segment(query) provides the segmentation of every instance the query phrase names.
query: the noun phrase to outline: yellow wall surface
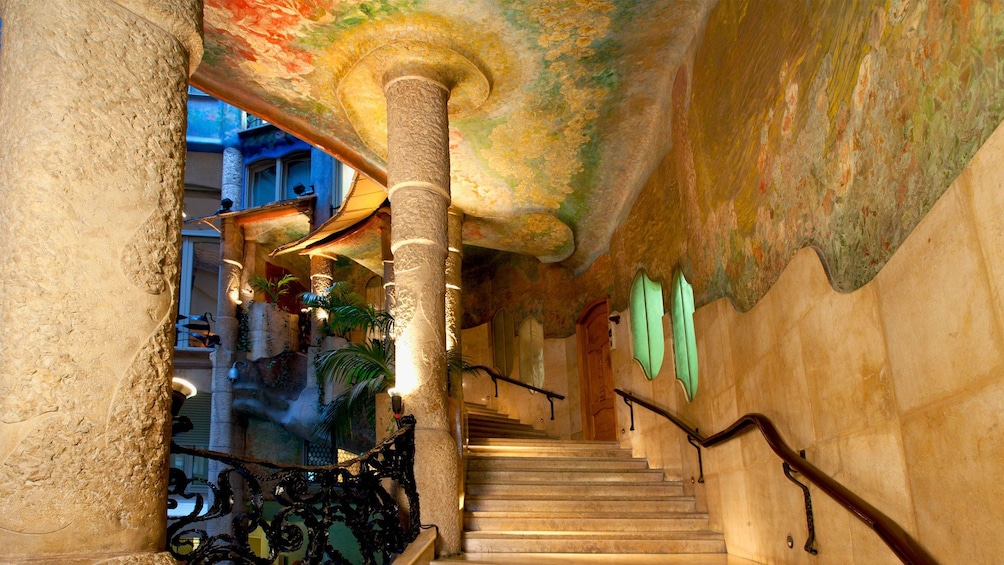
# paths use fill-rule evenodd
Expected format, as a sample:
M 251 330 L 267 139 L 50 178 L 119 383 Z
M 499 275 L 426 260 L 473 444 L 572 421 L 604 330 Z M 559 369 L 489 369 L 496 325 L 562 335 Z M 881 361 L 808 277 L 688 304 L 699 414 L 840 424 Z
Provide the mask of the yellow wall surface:
M 849 294 L 835 292 L 814 249 L 799 251 L 770 291 L 748 313 L 740 313 L 725 298 L 699 308 L 695 314 L 701 380 L 695 399 L 688 403 L 673 371 L 670 320 L 663 320 L 668 356 L 656 380 L 649 381 L 631 356 L 629 311 L 614 328 L 612 359 L 616 385 L 678 412 L 705 434 L 722 430 L 744 413 L 759 412 L 770 417 L 793 448 L 806 450 L 808 460 L 895 519 L 943 564 L 997 563 L 1004 538 L 1004 433 L 1004 292 L 1004 127 L 997 130 L 872 282 Z M 756 433 L 704 452 L 705 485 L 690 483 L 697 474 L 696 452 L 675 427 L 640 408 L 635 411 L 635 431 L 629 431 L 629 409 L 617 403 L 621 442 L 672 478 L 681 480 L 711 514 L 713 528 L 723 530 L 730 553 L 767 563 L 879 564 L 899 562 L 870 529 L 816 490 L 813 498 L 819 555 L 813 558 L 800 549 L 806 537 L 802 493 L 783 476 L 780 462 Z M 545 387 L 567 395 L 554 424 L 546 420 L 547 401 L 500 385 L 500 398 L 493 398 L 490 379 L 466 379 L 465 392 L 469 401 L 484 402 L 560 437 L 581 437 L 575 343 L 573 337 L 545 340 Z M 490 360 L 487 324 L 464 332 L 465 347 L 476 363 Z M 796 539 L 794 550 L 785 546 L 788 533 Z

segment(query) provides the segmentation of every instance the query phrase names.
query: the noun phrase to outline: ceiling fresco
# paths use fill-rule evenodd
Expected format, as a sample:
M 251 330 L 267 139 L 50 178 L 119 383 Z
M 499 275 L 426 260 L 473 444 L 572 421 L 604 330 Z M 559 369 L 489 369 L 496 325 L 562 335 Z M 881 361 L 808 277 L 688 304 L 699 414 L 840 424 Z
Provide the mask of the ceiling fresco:
M 544 262 L 561 262 L 577 271 L 586 268 L 605 249 L 611 234 L 644 182 L 669 148 L 668 94 L 674 73 L 693 43 L 710 6 L 708 1 L 518 0 L 290 0 L 263 2 L 252 0 L 205 0 L 205 56 L 192 82 L 207 92 L 259 115 L 333 153 L 381 183 L 385 181 L 385 100 L 365 64 L 379 56 L 411 56 L 416 62 L 453 57 L 481 73 L 485 81 L 472 91 L 453 94 L 450 133 L 453 202 L 466 213 L 465 242 L 472 245 L 532 255 Z

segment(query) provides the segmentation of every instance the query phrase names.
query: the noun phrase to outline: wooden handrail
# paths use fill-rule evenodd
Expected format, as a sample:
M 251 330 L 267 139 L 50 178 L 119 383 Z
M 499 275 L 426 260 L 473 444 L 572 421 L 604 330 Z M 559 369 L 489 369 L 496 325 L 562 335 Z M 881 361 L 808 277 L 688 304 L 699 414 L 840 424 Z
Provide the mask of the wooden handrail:
M 785 462 L 872 529 L 904 563 L 911 565 L 938 565 L 933 557 L 896 522 L 838 482 L 804 459 L 783 440 L 772 421 L 766 416 L 756 413 L 746 414 L 724 430 L 706 437 L 700 434 L 698 430 L 667 410 L 621 389 L 614 389 L 629 405 L 637 404 L 667 419 L 697 441 L 701 446 L 708 448 L 724 443 L 756 428 L 760 431 L 770 448 Z
M 481 365 L 470 366 L 469 369 L 483 372 L 489 375 L 495 385 L 495 397 L 498 397 L 498 385 L 497 381 L 500 380 L 522 387 L 534 392 L 540 393 L 546 396 L 551 408 L 551 420 L 555 420 L 553 399 L 564 400 L 565 396 L 557 393 L 536 387 L 511 378 L 503 375 L 496 369 Z

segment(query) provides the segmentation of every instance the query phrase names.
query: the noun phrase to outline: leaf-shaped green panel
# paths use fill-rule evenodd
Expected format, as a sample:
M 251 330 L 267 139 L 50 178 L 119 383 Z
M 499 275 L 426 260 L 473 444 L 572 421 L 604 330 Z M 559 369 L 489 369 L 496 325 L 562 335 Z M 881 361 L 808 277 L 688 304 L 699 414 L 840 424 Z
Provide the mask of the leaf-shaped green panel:
M 678 270 L 674 276 L 671 298 L 672 302 L 671 309 L 674 343 L 675 362 L 677 379 L 681 381 L 688 401 L 692 401 L 697 391 L 698 381 L 698 364 L 696 342 L 693 319 L 694 309 L 694 296 L 692 287 L 686 280 L 682 272 Z
M 649 279 L 641 270 L 632 284 L 630 311 L 632 338 L 634 349 L 634 357 L 642 367 L 648 379 L 654 379 L 658 374 L 664 359 L 664 340 L 662 328 L 662 317 L 664 313 L 662 290 L 662 285 Z

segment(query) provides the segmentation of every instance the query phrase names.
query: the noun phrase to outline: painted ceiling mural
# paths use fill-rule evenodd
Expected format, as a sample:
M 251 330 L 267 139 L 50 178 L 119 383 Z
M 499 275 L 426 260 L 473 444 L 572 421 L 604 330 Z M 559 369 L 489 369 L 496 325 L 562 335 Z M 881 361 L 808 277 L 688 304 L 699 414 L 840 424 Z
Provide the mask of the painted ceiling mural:
M 1000 3 L 941 0 L 789 2 L 722 0 L 712 10 L 691 64 L 680 68 L 667 92 L 673 147 L 652 173 L 602 256 L 579 277 L 558 266 L 534 265 L 516 256 L 500 257 L 493 279 L 472 272 L 469 324 L 481 322 L 495 295 L 515 301 L 507 306 L 516 316 L 543 300 L 546 336 L 557 337 L 574 333 L 574 317 L 595 297 L 609 294 L 613 310 L 626 309 L 631 279 L 640 267 L 667 286 L 679 264 L 694 284 L 698 305 L 729 296 L 741 311 L 749 309 L 764 295 L 799 248 L 813 247 L 820 253 L 836 289 L 850 292 L 873 278 L 1004 117 L 1004 7 Z
M 638 0 L 351 0 L 205 0 L 206 54 L 192 83 L 215 95 L 251 110 L 328 149 L 380 181 L 385 168 L 385 102 L 379 88 L 368 88 L 363 66 L 377 53 L 396 49 L 417 60 L 456 55 L 484 74 L 490 90 L 486 102 L 475 108 L 450 113 L 453 202 L 466 212 L 465 239 L 473 245 L 533 255 L 544 262 L 562 261 L 580 271 L 605 249 L 611 233 L 644 181 L 669 146 L 669 123 L 665 122 L 663 88 L 692 42 L 708 9 L 707 0 L 642 1 Z
M 283 0 L 206 0 L 206 56 L 192 83 L 213 94 L 250 109 L 327 148 L 379 180 L 385 164 L 379 135 L 368 129 L 386 117 L 380 93 L 344 91 L 361 59 L 391 43 L 409 41 L 449 48 L 483 71 L 491 90 L 483 105 L 451 116 L 451 155 L 454 199 L 468 214 L 464 240 L 476 246 L 512 252 L 491 260 L 492 270 L 472 273 L 467 325 L 480 321 L 501 296 L 510 297 L 514 311 L 542 312 L 546 335 L 567 335 L 581 306 L 601 294 L 610 294 L 614 309 L 624 309 L 631 280 L 639 266 L 663 282 L 681 265 L 694 286 L 698 305 L 728 295 L 745 311 L 769 289 L 795 252 L 808 245 L 819 250 L 837 290 L 850 291 L 871 280 L 1004 117 L 1004 11 L 997 0 L 822 0 L 780 3 L 773 0 L 665 1 L 563 0 Z

